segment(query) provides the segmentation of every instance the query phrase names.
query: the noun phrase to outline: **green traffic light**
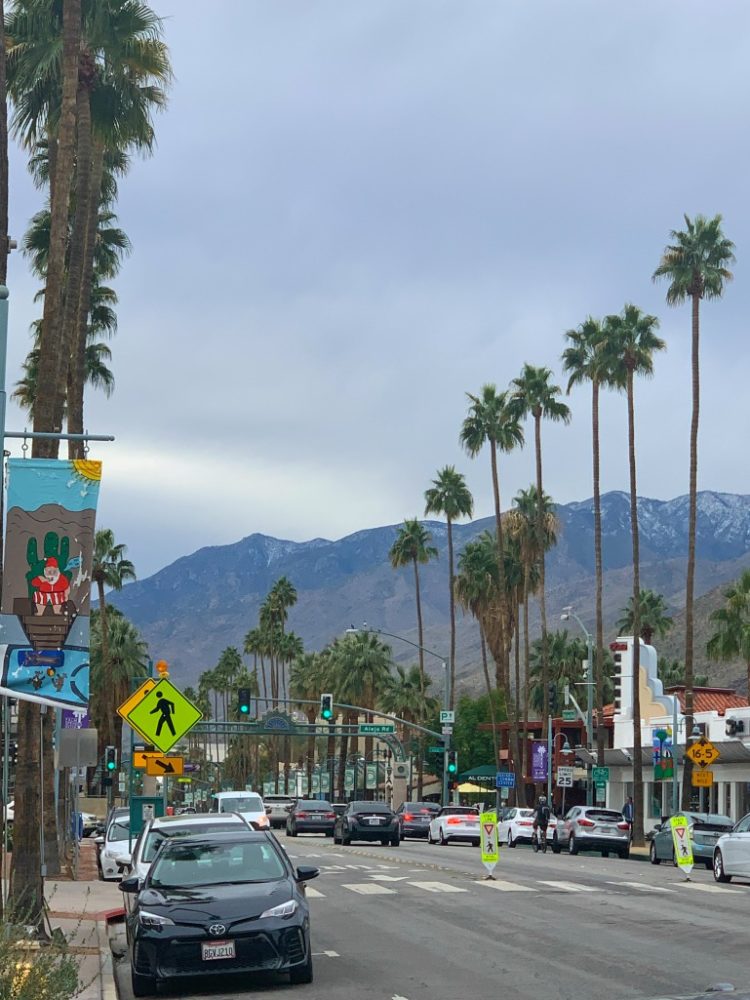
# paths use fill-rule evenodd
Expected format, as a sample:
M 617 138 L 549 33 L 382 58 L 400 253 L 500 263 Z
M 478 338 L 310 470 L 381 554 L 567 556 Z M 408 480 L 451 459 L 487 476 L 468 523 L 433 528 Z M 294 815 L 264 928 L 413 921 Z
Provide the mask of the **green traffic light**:
M 110 771 L 114 771 L 116 768 L 116 763 L 113 761 L 108 761 L 107 764 L 107 769 Z
M 329 710 L 325 710 L 322 712 L 322 716 L 324 720 L 328 720 L 332 718 L 332 712 Z
M 245 704 L 241 704 L 243 705 L 240 705 L 240 712 L 244 714 L 248 714 L 249 712 L 249 705 Z

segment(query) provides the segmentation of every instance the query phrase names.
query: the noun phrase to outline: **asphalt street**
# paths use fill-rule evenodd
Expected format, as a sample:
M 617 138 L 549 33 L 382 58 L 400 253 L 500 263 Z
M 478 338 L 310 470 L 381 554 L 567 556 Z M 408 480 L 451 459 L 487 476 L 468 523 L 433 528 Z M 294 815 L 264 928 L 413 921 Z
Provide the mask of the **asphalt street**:
M 315 976 L 312 986 L 291 986 L 279 976 L 197 981 L 179 984 L 167 995 L 227 1000 L 264 994 L 300 996 L 310 1000 L 487 1000 L 505 995 L 522 1000 L 618 1000 L 694 995 L 719 982 L 746 988 L 750 982 L 747 925 L 750 882 L 717 886 L 709 870 L 695 868 L 688 883 L 672 865 L 587 855 L 534 855 L 529 848 L 501 849 L 495 882 L 486 881 L 478 850 L 468 845 L 432 846 L 411 840 L 394 849 L 370 845 L 335 846 L 324 838 L 309 835 L 291 839 L 279 836 L 295 864 L 315 864 L 322 875 L 309 885 Z M 128 960 L 123 956 L 115 963 L 121 1000 L 131 1000 Z M 114 941 L 115 954 L 124 952 L 124 934 L 119 931 Z

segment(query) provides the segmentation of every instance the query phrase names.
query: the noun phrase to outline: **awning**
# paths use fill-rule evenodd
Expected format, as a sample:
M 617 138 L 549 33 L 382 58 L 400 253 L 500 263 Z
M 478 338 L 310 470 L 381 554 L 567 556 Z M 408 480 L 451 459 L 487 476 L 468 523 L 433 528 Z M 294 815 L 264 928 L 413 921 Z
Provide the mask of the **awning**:
M 488 764 L 472 768 L 458 775 L 458 780 L 463 781 L 489 783 L 494 787 L 496 774 L 498 769 L 492 765 Z
M 458 785 L 458 792 L 466 794 L 487 794 L 487 789 L 471 783 L 469 782 Z

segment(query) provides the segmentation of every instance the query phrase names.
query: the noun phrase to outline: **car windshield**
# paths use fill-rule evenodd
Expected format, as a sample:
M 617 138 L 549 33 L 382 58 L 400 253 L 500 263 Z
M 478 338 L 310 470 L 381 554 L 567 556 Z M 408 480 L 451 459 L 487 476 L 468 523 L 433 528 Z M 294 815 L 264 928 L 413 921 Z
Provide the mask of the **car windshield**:
M 412 802 L 404 805 L 404 811 L 408 812 L 435 813 L 440 810 L 440 806 L 435 803 L 427 802 Z
M 351 804 L 351 811 L 356 812 L 369 812 L 373 813 L 378 812 L 387 813 L 391 811 L 387 804 L 380 802 L 357 801 L 352 803 Z
M 219 800 L 219 812 L 263 812 L 263 806 L 262 801 L 259 795 L 237 795 L 239 796 L 224 797 Z
M 442 810 L 441 815 L 477 815 L 478 813 L 477 809 L 473 807 L 447 807 Z
M 152 888 L 174 889 L 223 884 L 237 884 L 278 881 L 287 875 L 280 857 L 268 842 L 230 842 L 224 843 L 200 842 L 202 843 L 167 844 L 153 863 L 149 883 Z
M 534 816 L 534 809 L 519 809 L 517 815 L 521 818 L 530 818 Z
M 160 847 L 166 840 L 178 837 L 197 836 L 213 832 L 231 832 L 236 829 L 239 824 L 242 830 L 242 825 L 239 820 L 232 821 L 228 820 L 219 822 L 194 822 L 183 826 L 177 825 L 160 827 L 151 830 L 148 835 L 144 847 L 141 861 L 148 863 L 153 861 Z
M 297 811 L 332 811 L 332 806 L 329 802 L 322 800 L 305 800 L 298 802 L 296 807 Z
M 585 817 L 589 819 L 608 822 L 618 822 L 623 821 L 623 817 L 622 813 L 611 810 L 589 810 L 585 813 Z
M 107 840 L 110 842 L 118 842 L 129 839 L 129 820 L 121 820 L 112 822 L 109 827 L 107 833 Z

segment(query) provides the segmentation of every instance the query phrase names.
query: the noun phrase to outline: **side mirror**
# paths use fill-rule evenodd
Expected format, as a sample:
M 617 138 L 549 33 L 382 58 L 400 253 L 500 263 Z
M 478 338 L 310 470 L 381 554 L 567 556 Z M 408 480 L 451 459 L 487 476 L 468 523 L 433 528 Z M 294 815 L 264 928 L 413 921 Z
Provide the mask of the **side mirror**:
M 102 845 L 105 841 L 105 837 L 103 835 L 99 835 L 94 838 L 94 842 L 98 845 Z
M 136 894 L 140 891 L 140 879 L 134 876 L 130 876 L 119 883 L 119 887 L 123 892 Z
M 320 872 L 320 869 L 316 867 L 304 866 L 296 868 L 296 881 L 301 882 L 305 882 L 313 879 L 319 876 Z
M 120 855 L 115 858 L 115 862 L 121 872 L 127 867 L 130 867 L 132 864 L 132 855 L 129 853 L 125 853 Z

